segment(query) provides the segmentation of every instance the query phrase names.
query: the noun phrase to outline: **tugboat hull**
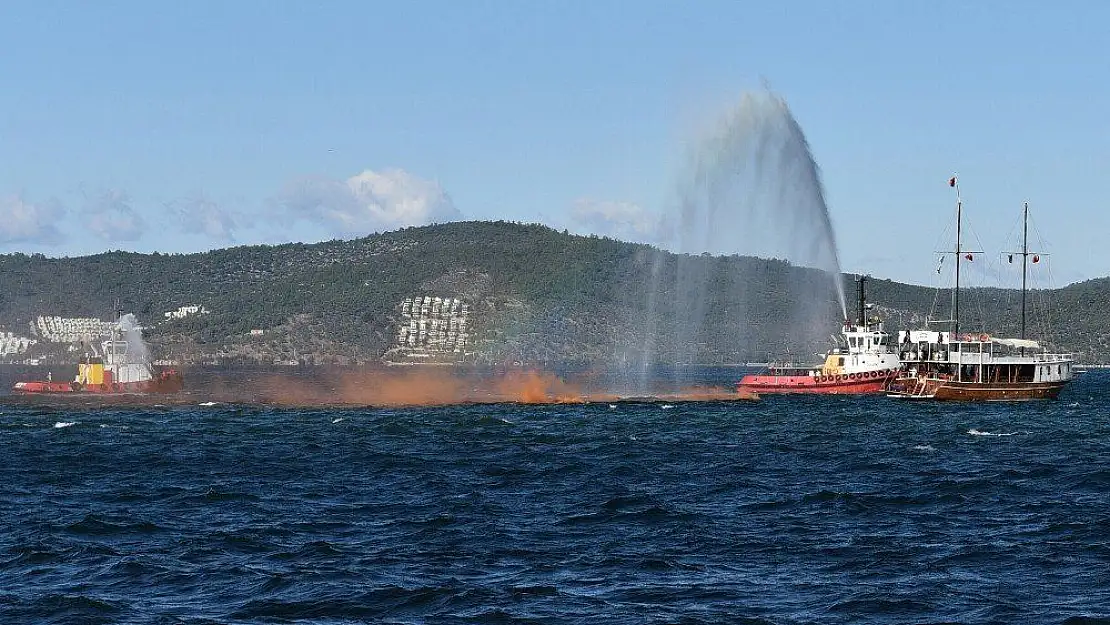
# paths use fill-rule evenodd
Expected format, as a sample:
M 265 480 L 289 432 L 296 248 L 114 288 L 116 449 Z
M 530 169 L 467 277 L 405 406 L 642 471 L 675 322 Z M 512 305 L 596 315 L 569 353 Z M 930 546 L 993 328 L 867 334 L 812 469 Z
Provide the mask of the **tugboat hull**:
M 168 370 L 160 373 L 156 378 L 137 382 L 108 382 L 100 384 L 82 384 L 78 382 L 35 381 L 17 382 L 13 387 L 12 392 L 19 395 L 36 395 L 51 394 L 55 395 L 88 394 L 104 395 L 123 394 L 170 394 L 180 392 L 184 385 L 182 376 L 177 371 Z
M 846 395 L 877 394 L 885 391 L 889 382 L 898 374 L 898 370 L 883 370 L 855 374 L 826 376 L 802 375 L 745 375 L 737 385 L 738 391 L 761 394 L 807 394 Z

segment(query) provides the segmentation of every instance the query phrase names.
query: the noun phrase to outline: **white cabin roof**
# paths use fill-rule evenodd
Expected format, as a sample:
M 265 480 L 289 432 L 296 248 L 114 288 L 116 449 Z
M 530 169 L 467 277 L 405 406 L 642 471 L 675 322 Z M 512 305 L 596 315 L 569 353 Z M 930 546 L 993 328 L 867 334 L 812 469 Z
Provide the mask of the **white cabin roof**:
M 992 337 L 991 342 L 1015 348 L 1022 348 L 1039 349 L 1040 347 L 1039 343 L 1035 340 L 1012 338 L 998 338 Z

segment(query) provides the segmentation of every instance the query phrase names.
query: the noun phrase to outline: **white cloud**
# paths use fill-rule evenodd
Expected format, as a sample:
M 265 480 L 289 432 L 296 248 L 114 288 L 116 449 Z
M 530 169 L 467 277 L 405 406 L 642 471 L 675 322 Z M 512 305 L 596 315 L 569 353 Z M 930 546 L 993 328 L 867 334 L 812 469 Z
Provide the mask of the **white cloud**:
M 318 223 L 339 235 L 356 236 L 408 226 L 447 222 L 462 219 L 461 214 L 444 191 L 436 182 L 425 180 L 399 169 L 392 169 L 379 172 L 366 170 L 343 181 L 321 177 L 304 178 L 285 186 L 275 201 L 294 217 Z
M 222 208 L 214 202 L 205 198 L 198 198 L 179 203 L 173 207 L 180 218 L 183 232 L 194 234 L 202 234 L 216 240 L 227 242 L 235 240 L 235 232 L 242 224 L 242 217 L 237 213 L 229 209 Z
M 629 202 L 581 199 L 576 201 L 571 213 L 571 218 L 575 225 L 592 233 L 621 240 L 639 242 L 659 242 L 663 237 L 663 223 L 659 215 L 636 204 Z
M 135 241 L 142 237 L 145 230 L 145 220 L 130 206 L 130 199 L 125 192 L 118 190 L 109 190 L 87 203 L 83 212 L 82 223 L 99 238 L 109 241 Z
M 0 197 L 0 242 L 9 243 L 17 242 L 55 244 L 64 238 L 56 225 L 62 221 L 66 211 L 58 202 L 36 203 L 27 202 L 20 196 Z

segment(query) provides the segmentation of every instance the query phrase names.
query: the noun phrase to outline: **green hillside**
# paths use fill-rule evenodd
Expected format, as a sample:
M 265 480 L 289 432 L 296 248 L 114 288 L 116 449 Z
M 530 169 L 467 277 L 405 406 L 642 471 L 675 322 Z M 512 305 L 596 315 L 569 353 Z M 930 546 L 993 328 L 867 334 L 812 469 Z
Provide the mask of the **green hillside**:
M 374 362 L 387 355 L 397 338 L 401 301 L 416 296 L 455 297 L 469 305 L 469 339 L 464 352 L 443 356 L 447 360 L 538 363 L 740 362 L 784 358 L 807 359 L 826 348 L 841 316 L 823 274 L 782 261 L 744 257 L 678 256 L 641 245 L 562 233 L 543 226 L 496 222 L 461 222 L 400 230 L 351 241 L 240 247 L 188 255 L 109 253 L 75 259 L 16 254 L 0 256 L 0 329 L 34 338 L 31 327 L 37 315 L 110 318 L 116 302 L 139 317 L 158 356 L 190 362 Z M 1110 290 L 1110 280 L 1102 279 L 1030 294 L 1038 309 L 1051 309 L 1057 346 L 1081 351 L 1086 361 L 1103 361 L 1110 322 L 1102 304 Z M 1020 297 L 1013 290 L 973 289 L 965 293 L 965 328 L 1015 334 Z M 888 328 L 919 319 L 933 307 L 936 290 L 874 279 L 868 293 L 888 319 Z M 179 320 L 165 320 L 164 312 L 195 303 L 212 312 Z M 45 358 L 65 358 L 60 346 L 40 343 L 31 351 Z

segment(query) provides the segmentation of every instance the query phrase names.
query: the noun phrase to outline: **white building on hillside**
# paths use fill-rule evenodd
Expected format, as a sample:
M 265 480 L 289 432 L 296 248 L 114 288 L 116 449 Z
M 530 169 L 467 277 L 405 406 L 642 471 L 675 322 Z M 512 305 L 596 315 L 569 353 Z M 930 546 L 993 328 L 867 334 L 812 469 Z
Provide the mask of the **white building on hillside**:
M 32 327 L 36 334 L 47 342 L 72 343 L 88 340 L 95 340 L 109 336 L 116 323 L 111 321 L 104 321 L 94 318 L 69 318 L 57 316 L 38 316 Z
M 210 312 L 202 305 L 188 305 L 186 306 L 182 306 L 173 311 L 164 312 L 165 319 L 180 319 L 194 315 L 207 314 Z
M 404 299 L 400 306 L 400 321 L 395 345 L 391 351 L 394 358 L 425 360 L 447 355 L 460 355 L 464 353 L 469 337 L 469 305 L 459 299 L 428 296 L 417 296 Z
M 29 348 L 38 341 L 27 337 L 18 336 L 11 332 L 7 331 L 0 331 L 0 356 L 7 356 L 25 353 Z

